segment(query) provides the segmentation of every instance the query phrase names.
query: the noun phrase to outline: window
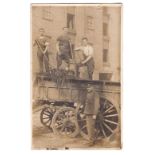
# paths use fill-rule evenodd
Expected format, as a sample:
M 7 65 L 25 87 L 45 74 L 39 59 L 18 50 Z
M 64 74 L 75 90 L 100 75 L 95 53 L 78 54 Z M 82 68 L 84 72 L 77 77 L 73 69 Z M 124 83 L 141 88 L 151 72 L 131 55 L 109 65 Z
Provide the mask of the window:
M 53 19 L 53 13 L 52 15 L 51 7 L 44 7 L 43 10 L 43 19 L 50 21 L 54 20 Z
M 93 30 L 94 28 L 94 22 L 93 17 L 89 16 L 87 18 L 87 27 L 89 30 Z
M 74 14 L 72 14 L 68 13 L 67 16 L 67 26 L 70 30 L 74 30 L 75 28 L 75 19 L 73 18 L 75 18 Z
M 107 23 L 103 23 L 103 36 L 107 36 L 108 34 L 108 24 Z
M 108 61 L 108 49 L 103 49 L 103 63 L 107 63 Z
M 102 7 L 103 10 L 102 11 L 103 14 L 107 14 L 107 12 L 108 8 L 106 7 Z

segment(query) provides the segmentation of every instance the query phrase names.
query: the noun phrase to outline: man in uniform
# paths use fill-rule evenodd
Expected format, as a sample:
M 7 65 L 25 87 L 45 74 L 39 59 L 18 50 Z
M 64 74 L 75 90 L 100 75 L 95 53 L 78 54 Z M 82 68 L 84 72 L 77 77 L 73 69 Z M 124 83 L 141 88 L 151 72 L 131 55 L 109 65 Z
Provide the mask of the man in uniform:
M 49 44 L 46 39 L 45 34 L 45 30 L 42 28 L 39 29 L 40 36 L 36 39 L 34 44 L 33 46 L 37 45 L 38 48 L 37 55 L 39 63 L 39 68 L 40 72 L 43 72 L 43 66 L 45 66 L 45 71 L 48 72 L 49 70 L 49 58 L 48 54 Z
M 88 135 L 89 140 L 90 144 L 92 144 L 93 145 L 95 141 L 95 123 L 96 117 L 95 102 L 95 91 L 93 86 L 89 85 L 88 85 L 86 98 L 86 102 L 85 106 L 84 113 L 86 116 L 86 123 Z
M 92 46 L 88 44 L 88 40 L 85 36 L 83 39 L 82 37 L 82 46 L 75 49 L 75 51 L 82 50 L 83 52 L 84 60 L 82 60 L 82 61 L 79 65 L 78 63 L 78 67 L 80 67 L 87 66 L 88 76 L 89 79 L 92 80 L 93 72 L 94 72 L 94 68 L 95 66 L 93 57 L 94 51 Z
M 58 70 L 59 68 L 62 64 L 62 60 L 66 62 L 69 69 L 70 63 L 69 65 L 70 61 L 71 57 L 72 59 L 72 50 L 70 38 L 68 34 L 68 29 L 69 28 L 65 27 L 63 29 L 63 35 L 59 36 L 57 39 L 56 47 L 57 51 L 57 66 Z

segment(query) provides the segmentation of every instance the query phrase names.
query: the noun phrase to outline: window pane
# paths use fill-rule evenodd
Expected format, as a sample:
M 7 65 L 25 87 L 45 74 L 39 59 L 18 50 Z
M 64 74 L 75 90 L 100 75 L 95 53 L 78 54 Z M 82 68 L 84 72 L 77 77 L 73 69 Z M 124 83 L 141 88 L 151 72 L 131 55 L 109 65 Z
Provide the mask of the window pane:
M 51 9 L 51 7 L 44 7 L 43 10 L 43 19 L 51 21 L 53 20 L 53 15 Z
M 104 49 L 103 52 L 103 62 L 108 62 L 108 49 Z
M 74 15 L 73 14 L 69 14 L 68 12 L 67 17 L 67 27 L 70 29 L 74 29 Z
M 103 23 L 103 35 L 106 36 L 108 35 L 108 24 L 107 23 Z
M 93 30 L 94 28 L 94 24 L 93 17 L 89 16 L 87 18 L 87 27 L 89 30 Z

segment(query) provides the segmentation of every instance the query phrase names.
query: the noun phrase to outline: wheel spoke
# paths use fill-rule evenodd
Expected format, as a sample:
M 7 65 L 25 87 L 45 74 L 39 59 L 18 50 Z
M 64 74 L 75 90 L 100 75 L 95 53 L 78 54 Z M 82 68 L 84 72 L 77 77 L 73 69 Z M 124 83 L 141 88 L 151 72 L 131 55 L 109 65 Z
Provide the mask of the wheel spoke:
M 52 120 L 51 118 L 51 122 L 50 120 L 49 126 L 51 126 Z
M 110 120 L 105 119 L 103 120 L 112 124 L 118 125 L 118 123 Z
M 48 121 L 47 126 L 50 126 L 51 122 L 51 121 L 52 120 Z
M 112 134 L 113 132 L 113 131 L 104 121 L 103 124 Z
M 63 126 L 63 124 L 61 124 L 56 127 L 57 129 Z
M 62 124 L 62 127 L 60 131 L 61 132 L 64 130 L 65 126 L 66 125 Z
M 105 138 L 106 137 L 107 137 L 103 127 L 101 123 L 100 124 L 101 130 Z
M 113 117 L 118 116 L 117 112 L 116 114 L 114 114 L 103 116 L 107 118 L 108 117 Z
M 107 109 L 104 113 L 104 114 L 111 110 L 114 106 L 113 105 Z
M 44 122 L 45 123 L 47 124 L 50 120 L 50 119 Z
M 49 119 L 51 117 L 43 117 L 43 119 Z
M 46 110 L 43 112 L 51 114 L 51 111 L 47 110 Z
M 53 117 L 52 121 L 52 125 L 53 129 L 52 127 L 54 133 L 65 136 L 66 135 L 70 137 L 75 137 L 73 136 L 77 135 L 79 130 L 78 125 L 76 127 L 76 124 L 74 126 L 73 122 L 76 123 L 77 123 L 77 117 L 76 119 L 77 114 L 75 115 L 74 109 L 70 107 L 66 107 L 62 108 L 59 108 L 61 109 L 57 110 Z
M 81 129 L 81 130 L 87 127 L 85 126 L 87 125 L 84 125 Z
M 50 116 L 51 114 L 44 113 L 43 115 Z

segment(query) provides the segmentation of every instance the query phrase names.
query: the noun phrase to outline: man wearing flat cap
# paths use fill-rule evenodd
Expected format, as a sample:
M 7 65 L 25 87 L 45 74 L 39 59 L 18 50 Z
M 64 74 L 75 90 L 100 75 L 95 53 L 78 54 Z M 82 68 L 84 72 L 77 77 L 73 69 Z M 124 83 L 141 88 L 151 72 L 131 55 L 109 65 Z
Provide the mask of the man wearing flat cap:
M 86 66 L 87 67 L 88 79 L 92 80 L 93 78 L 93 74 L 95 66 L 93 55 L 94 55 L 94 51 L 92 46 L 88 44 L 88 38 L 84 37 L 82 39 L 82 46 L 75 48 L 74 51 L 82 50 L 81 51 L 83 52 L 83 56 L 84 58 L 78 65 L 79 68 L 82 67 Z
M 86 114 L 86 122 L 87 130 L 88 134 L 89 142 L 93 144 L 95 141 L 95 127 L 96 115 L 95 100 L 96 96 L 94 95 L 96 95 L 95 91 L 94 86 L 93 86 L 89 84 L 88 85 L 87 90 L 86 101 L 84 111 L 85 116 Z
M 63 34 L 58 37 L 57 40 L 56 46 L 57 52 L 57 68 L 60 69 L 58 68 L 62 65 L 62 61 L 65 61 L 63 62 L 67 63 L 68 69 L 70 65 L 70 60 L 72 57 L 72 53 L 71 40 L 68 34 L 68 29 L 67 27 L 63 27 Z
M 49 58 L 48 53 L 49 47 L 49 43 L 46 38 L 45 35 L 45 30 L 42 28 L 39 29 L 40 36 L 36 39 L 34 45 L 32 46 L 36 46 L 36 44 L 38 48 L 37 53 L 37 55 L 39 63 L 39 72 L 43 72 L 44 70 L 43 68 L 45 67 L 45 72 L 48 72 L 49 70 Z

